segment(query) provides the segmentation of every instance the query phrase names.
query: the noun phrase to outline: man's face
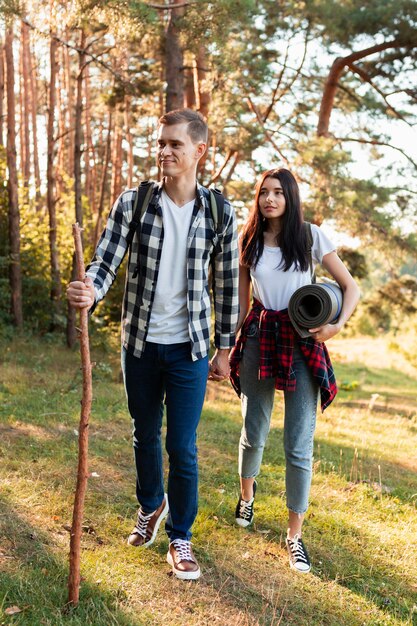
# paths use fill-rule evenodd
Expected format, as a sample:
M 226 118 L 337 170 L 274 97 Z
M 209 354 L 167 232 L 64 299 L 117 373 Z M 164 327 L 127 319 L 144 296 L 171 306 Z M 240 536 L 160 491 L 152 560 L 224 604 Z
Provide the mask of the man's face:
M 162 124 L 159 128 L 157 143 L 157 160 L 163 176 L 177 177 L 190 175 L 194 178 L 198 161 L 204 153 L 206 148 L 206 144 L 202 142 L 195 144 L 192 140 L 187 131 L 188 123 L 181 123 L 173 125 L 166 125 Z

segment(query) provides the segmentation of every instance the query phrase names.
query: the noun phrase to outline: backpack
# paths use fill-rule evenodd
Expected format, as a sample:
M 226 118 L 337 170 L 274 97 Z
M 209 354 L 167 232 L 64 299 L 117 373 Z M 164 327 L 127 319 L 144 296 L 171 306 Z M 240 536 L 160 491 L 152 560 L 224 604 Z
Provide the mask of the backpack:
M 129 231 L 126 239 L 130 248 L 135 232 L 140 230 L 140 222 L 147 209 L 154 190 L 154 183 L 151 181 L 142 181 L 138 187 L 133 208 L 133 217 L 129 227 Z M 214 224 L 214 229 L 218 240 L 223 228 L 224 206 L 224 197 L 218 188 L 208 189 L 210 197 L 210 204 L 211 214 Z M 218 251 L 220 247 L 219 243 L 215 247 L 214 254 Z
M 307 222 L 304 222 L 304 226 L 306 234 L 307 253 L 309 258 L 309 262 L 311 277 L 311 283 L 314 284 L 316 283 L 316 276 L 313 267 L 312 253 L 313 239 L 312 231 L 311 227 L 311 223 Z

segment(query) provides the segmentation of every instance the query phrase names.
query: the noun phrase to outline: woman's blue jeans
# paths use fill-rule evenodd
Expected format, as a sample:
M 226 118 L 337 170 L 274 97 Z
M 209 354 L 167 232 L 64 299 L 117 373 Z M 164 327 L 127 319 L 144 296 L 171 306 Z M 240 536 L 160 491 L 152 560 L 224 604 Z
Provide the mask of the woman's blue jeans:
M 165 399 L 167 424 L 166 445 L 169 460 L 168 491 L 169 512 L 165 527 L 171 541 L 177 538 L 190 540 L 191 528 L 197 514 L 198 504 L 198 477 L 196 433 L 204 400 L 208 371 L 208 357 L 196 361 L 192 361 L 190 343 L 166 345 L 147 342 L 142 356 L 137 358 L 122 347 L 122 366 L 129 410 L 133 423 L 133 444 L 136 469 L 136 493 L 138 501 L 146 513 L 156 510 L 162 502 L 164 495 L 161 431 Z
M 285 410 L 284 429 L 284 446 L 286 461 L 286 489 L 287 507 L 295 513 L 302 514 L 307 510 L 312 475 L 313 445 L 318 395 L 318 388 L 298 346 L 294 347 L 293 366 L 296 376 L 296 392 L 284 391 Z M 258 337 L 248 337 L 240 366 L 240 377 L 242 393 L 241 400 L 243 423 L 239 446 L 239 475 L 244 478 L 256 477 L 259 473 L 265 444 L 270 428 L 270 420 L 274 402 L 275 382 L 274 378 L 258 380 L 258 375 L 260 354 Z

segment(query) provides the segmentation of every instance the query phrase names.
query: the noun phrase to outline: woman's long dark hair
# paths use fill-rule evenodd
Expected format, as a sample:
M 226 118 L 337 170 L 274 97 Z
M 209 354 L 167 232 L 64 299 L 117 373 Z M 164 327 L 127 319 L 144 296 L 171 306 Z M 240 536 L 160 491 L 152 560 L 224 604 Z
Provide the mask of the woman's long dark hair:
M 297 269 L 301 271 L 307 271 L 309 266 L 309 258 L 307 248 L 307 236 L 305 230 L 298 185 L 292 173 L 288 169 L 281 168 L 265 171 L 257 182 L 254 204 L 242 233 L 240 259 L 241 264 L 247 267 L 256 266 L 264 250 L 264 232 L 267 221 L 263 217 L 259 208 L 259 194 L 266 178 L 275 178 L 280 181 L 285 199 L 285 211 L 282 218 L 282 228 L 277 238 L 277 243 L 281 249 L 283 258 L 281 265 L 282 269 L 287 272 L 294 263 Z

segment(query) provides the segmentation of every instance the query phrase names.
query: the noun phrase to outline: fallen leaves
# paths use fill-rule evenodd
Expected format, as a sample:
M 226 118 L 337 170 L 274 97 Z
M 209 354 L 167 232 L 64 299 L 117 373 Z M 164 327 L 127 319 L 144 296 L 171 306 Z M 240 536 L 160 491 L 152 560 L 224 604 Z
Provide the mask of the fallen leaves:
M 14 615 L 22 612 L 24 610 L 20 608 L 19 607 L 15 605 L 5 609 L 5 614 L 8 615 Z

